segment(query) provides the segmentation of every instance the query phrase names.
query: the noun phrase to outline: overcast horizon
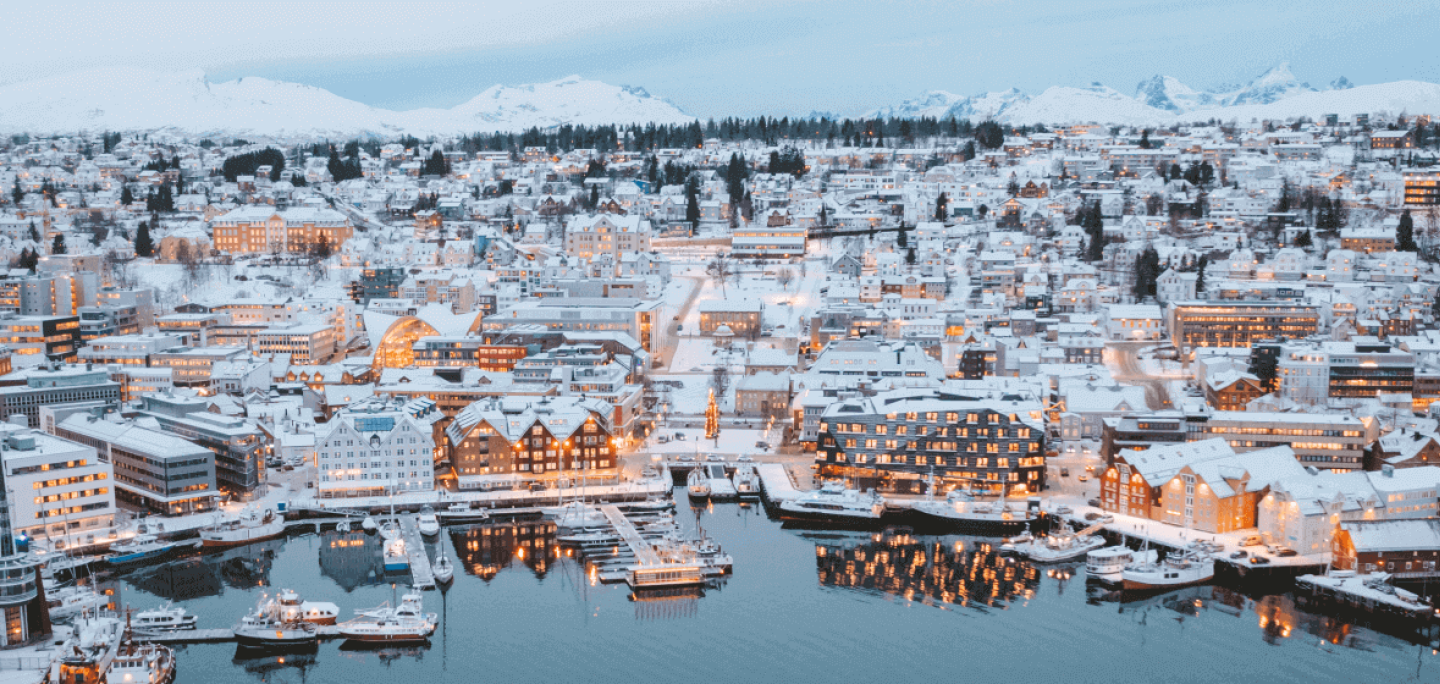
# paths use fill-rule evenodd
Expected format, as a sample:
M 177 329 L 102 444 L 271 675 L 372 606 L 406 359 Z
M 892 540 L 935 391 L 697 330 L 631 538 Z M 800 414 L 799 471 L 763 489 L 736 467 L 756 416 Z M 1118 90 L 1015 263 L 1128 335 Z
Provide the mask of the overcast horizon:
M 1176 3 L 1153 0 L 1119 0 L 1098 5 L 1045 1 L 1027 4 L 1023 13 L 1004 2 L 895 3 L 876 13 L 873 3 L 792 0 L 773 2 L 686 2 L 423 3 L 401 9 L 367 3 L 344 3 L 351 11 L 335 13 L 336 4 L 202 3 L 112 6 L 76 3 L 17 8 L 3 29 L 12 56 L 0 68 L 0 82 L 8 83 L 115 65 L 167 70 L 203 69 L 211 82 L 256 76 L 311 85 L 366 104 L 391 110 L 455 106 L 495 84 L 518 85 L 556 80 L 572 74 L 617 85 L 639 86 L 696 116 L 803 115 L 817 110 L 852 116 L 939 89 L 965 95 L 1016 87 L 1033 94 L 1053 85 L 1079 86 L 1098 81 L 1130 96 L 1139 81 L 1163 73 L 1200 90 L 1243 84 L 1286 60 L 1297 77 L 1320 89 L 1342 75 L 1357 85 L 1402 80 L 1440 81 L 1440 66 L 1424 26 L 1440 25 L 1440 5 L 1397 1 L 1357 12 L 1352 4 L 1285 1 L 1256 6 L 1236 0 Z M 46 25 L 65 25 L 73 39 L 56 41 Z M 219 35 L 209 24 L 226 26 Z

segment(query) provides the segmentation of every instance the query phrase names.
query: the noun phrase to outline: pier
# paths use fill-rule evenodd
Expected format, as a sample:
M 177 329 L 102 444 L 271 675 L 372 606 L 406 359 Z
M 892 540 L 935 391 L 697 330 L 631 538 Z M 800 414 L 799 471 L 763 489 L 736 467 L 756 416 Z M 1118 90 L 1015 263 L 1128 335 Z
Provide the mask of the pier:
M 761 479 L 762 491 L 765 497 L 772 503 L 776 503 L 797 498 L 801 493 L 795 486 L 788 472 L 783 464 L 765 463 L 767 464 L 757 464 L 756 470 Z
M 222 643 L 235 641 L 235 635 L 233 629 L 209 629 L 154 631 L 149 632 L 136 629 L 133 633 L 137 641 L 173 644 Z M 340 637 L 339 626 L 335 625 L 317 625 L 317 633 L 321 641 Z
M 635 555 L 637 564 L 650 566 L 659 565 L 661 561 L 651 546 L 641 537 L 631 521 L 613 504 L 601 505 L 600 509 L 623 540 Z
M 401 537 L 404 541 L 413 585 L 417 589 L 425 590 L 437 588 L 429 558 L 426 552 L 423 538 L 418 529 L 418 522 L 410 517 L 400 520 Z

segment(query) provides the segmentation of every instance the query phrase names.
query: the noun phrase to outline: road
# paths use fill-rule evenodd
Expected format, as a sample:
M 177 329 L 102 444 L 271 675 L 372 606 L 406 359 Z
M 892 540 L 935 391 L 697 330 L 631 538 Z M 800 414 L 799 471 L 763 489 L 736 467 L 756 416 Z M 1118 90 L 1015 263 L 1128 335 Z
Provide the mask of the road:
M 1106 364 L 1110 369 L 1115 380 L 1124 384 L 1144 387 L 1147 405 L 1152 410 L 1170 409 L 1174 407 L 1167 388 L 1168 378 L 1147 374 L 1137 354 L 1141 349 L 1158 345 L 1158 342 L 1108 342 L 1104 353 Z
M 674 355 L 679 343 L 679 335 L 676 328 L 685 320 L 692 309 L 708 277 L 692 276 L 677 276 L 694 282 L 694 286 L 680 310 L 672 315 L 672 320 L 666 322 L 666 335 L 660 351 L 659 360 L 662 368 L 669 370 Z

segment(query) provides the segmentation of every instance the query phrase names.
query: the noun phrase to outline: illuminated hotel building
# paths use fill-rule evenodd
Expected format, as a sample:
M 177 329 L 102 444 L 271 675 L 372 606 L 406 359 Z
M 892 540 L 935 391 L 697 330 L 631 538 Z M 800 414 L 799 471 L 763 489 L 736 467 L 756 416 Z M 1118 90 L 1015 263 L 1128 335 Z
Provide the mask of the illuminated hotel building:
M 1184 352 L 1199 347 L 1249 347 L 1256 341 L 1280 337 L 1301 338 L 1317 333 L 1320 323 L 1320 312 L 1317 306 L 1278 302 L 1193 301 L 1177 303 L 1170 308 L 1170 330 L 1173 344 Z
M 486 333 L 499 332 L 516 325 L 537 324 L 554 331 L 577 332 L 623 332 L 636 339 L 647 352 L 655 353 L 661 343 L 662 327 L 659 323 L 661 301 L 624 298 L 600 298 L 564 297 L 524 303 L 499 311 L 492 317 L 487 317 L 483 324 Z
M 1415 205 L 1430 206 L 1440 205 L 1440 171 L 1430 171 L 1428 172 L 1405 172 L 1404 177 L 1404 204 L 1411 206 Z

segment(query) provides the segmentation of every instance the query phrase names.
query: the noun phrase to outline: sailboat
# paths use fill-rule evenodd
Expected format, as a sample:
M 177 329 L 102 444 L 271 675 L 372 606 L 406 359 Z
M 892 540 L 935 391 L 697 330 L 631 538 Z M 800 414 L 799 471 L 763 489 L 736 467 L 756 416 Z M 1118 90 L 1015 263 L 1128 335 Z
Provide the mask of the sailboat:
M 448 584 L 453 580 L 454 574 L 454 570 L 453 565 L 446 554 L 442 550 L 437 557 L 432 565 L 432 569 L 435 580 L 442 585 Z

